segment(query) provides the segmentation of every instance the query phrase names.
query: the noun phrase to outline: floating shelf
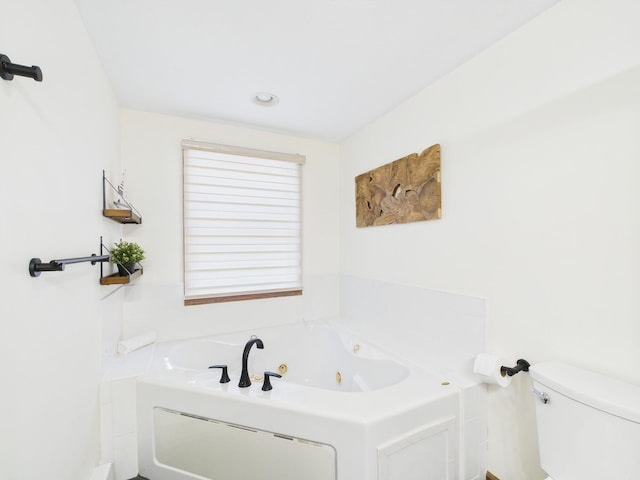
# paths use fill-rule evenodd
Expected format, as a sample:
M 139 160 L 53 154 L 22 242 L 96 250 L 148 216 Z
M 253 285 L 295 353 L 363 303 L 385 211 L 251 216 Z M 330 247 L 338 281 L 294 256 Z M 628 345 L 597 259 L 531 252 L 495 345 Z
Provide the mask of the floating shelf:
M 103 216 L 122 224 L 142 224 L 142 218 L 131 210 L 119 209 L 103 209 Z
M 103 265 L 101 262 L 100 267 L 100 285 L 126 285 L 133 282 L 143 274 L 143 266 L 139 263 L 135 263 L 134 269 L 132 273 L 128 275 L 122 275 L 118 272 L 105 276 L 104 273 Z M 100 251 L 102 255 L 106 249 L 107 254 L 105 256 L 108 263 L 111 253 L 108 248 L 104 245 L 102 236 L 100 238 Z M 125 266 L 124 271 L 129 271 Z M 140 268 L 135 268 L 136 266 Z
M 103 285 L 129 284 L 143 274 L 143 269 L 141 268 L 135 270 L 132 274 L 128 275 L 121 275 L 118 273 L 103 277 L 100 278 L 100 284 Z
M 118 190 L 105 176 L 105 172 L 103 169 L 103 216 L 121 224 L 142 224 L 142 215 L 136 210 L 134 206 L 123 197 L 124 193 L 122 190 Z M 107 185 L 108 185 L 117 198 L 116 204 L 119 206 L 123 206 L 125 208 L 107 208 Z

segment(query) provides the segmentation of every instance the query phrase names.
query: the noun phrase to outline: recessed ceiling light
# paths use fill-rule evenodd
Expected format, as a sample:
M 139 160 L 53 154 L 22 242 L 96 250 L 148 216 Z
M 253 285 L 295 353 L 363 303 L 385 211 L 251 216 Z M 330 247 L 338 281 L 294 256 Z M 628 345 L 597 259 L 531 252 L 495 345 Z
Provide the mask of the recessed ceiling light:
M 264 106 L 274 106 L 278 104 L 279 100 L 277 96 L 273 94 L 265 92 L 260 92 L 255 94 L 252 98 L 253 102 L 259 105 Z

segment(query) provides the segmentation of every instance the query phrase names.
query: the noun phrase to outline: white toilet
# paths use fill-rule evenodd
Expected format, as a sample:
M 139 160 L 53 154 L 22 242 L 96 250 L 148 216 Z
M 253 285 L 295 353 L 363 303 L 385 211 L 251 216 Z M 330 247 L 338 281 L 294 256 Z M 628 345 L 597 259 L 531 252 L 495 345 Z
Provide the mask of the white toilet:
M 536 413 L 541 466 L 549 476 L 546 480 L 640 480 L 640 387 L 558 362 L 545 362 L 530 367 L 530 374 L 534 382 L 533 392 L 536 397 Z

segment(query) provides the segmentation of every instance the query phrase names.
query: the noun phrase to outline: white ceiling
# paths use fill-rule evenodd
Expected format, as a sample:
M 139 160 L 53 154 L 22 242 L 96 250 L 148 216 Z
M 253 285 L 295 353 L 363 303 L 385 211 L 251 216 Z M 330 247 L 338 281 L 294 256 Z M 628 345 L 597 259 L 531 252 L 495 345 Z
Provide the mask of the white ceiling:
M 122 106 L 135 109 L 250 126 L 323 140 L 338 141 L 350 135 L 514 30 L 560 0 L 75 0 Z M 281 101 L 274 107 L 260 106 L 251 101 L 256 92 L 275 93 Z

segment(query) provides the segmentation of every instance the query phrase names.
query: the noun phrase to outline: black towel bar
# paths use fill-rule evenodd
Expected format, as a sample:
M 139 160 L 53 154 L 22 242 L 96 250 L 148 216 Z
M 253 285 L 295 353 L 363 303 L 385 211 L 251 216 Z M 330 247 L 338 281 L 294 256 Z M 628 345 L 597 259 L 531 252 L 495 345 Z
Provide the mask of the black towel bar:
M 38 258 L 32 258 L 29 263 L 29 272 L 32 277 L 38 277 L 41 272 L 59 271 L 63 271 L 66 264 L 69 264 L 85 262 L 91 262 L 92 266 L 99 262 L 105 262 L 109 260 L 110 255 L 97 255 L 93 254 L 90 256 L 56 260 L 52 260 L 48 263 L 44 263 Z

